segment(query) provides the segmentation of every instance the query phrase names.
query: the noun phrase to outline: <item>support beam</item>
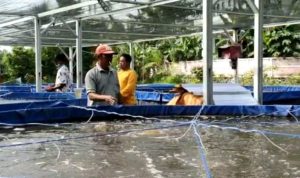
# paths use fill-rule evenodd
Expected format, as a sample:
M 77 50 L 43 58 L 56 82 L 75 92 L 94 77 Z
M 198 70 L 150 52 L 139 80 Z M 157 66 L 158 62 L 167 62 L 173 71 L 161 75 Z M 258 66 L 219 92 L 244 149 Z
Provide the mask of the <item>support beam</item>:
M 72 10 L 81 8 L 87 6 L 98 4 L 98 1 L 96 0 L 91 0 L 83 2 L 82 2 L 67 6 L 59 8 L 58 8 L 51 10 L 43 12 L 38 14 L 38 17 L 44 17 L 60 13 L 70 11 Z
M 78 9 L 87 6 L 98 4 L 98 1 L 96 0 L 89 0 L 91 1 L 82 2 L 67 6 L 47 11 L 37 14 L 37 17 L 42 18 L 42 17 L 51 16 L 55 14 L 61 13 L 69 11 L 76 9 Z M 0 24 L 0 28 L 3 27 L 8 26 L 19 23 L 28 21 L 34 18 L 33 16 L 26 16 L 28 17 L 19 18 L 21 19 L 12 20 L 8 22 L 3 22 L 5 23 Z
M 231 35 L 227 30 L 228 29 L 223 28 L 225 29 L 223 29 L 226 36 L 229 40 L 231 44 L 235 44 L 236 43 L 234 39 Z
M 65 51 L 60 45 L 57 45 L 57 46 L 67 59 L 70 60 L 69 57 L 69 56 Z
M 203 88 L 204 104 L 207 105 L 213 105 L 213 80 L 212 75 L 213 77 L 212 64 L 213 56 L 212 49 L 213 51 L 212 42 L 213 35 L 212 30 L 212 1 L 210 0 L 203 0 L 203 35 L 202 39 L 203 57 L 203 65 L 204 63 L 203 70 Z
M 73 48 L 71 47 L 69 47 L 69 65 L 70 77 L 70 81 L 73 86 L 73 70 L 74 65 L 73 61 L 74 63 Z
M 81 18 L 83 20 L 91 19 L 93 18 L 97 18 L 110 15 L 115 15 L 117 14 L 130 12 L 151 7 L 160 6 L 165 4 L 172 3 L 180 1 L 181 0 L 158 0 L 147 4 L 148 5 L 138 5 L 129 7 L 125 6 L 123 7 L 125 8 L 121 8 L 105 12 L 102 12 L 98 14 L 90 15 L 86 16 L 80 16 L 76 18 Z
M 253 12 L 253 13 L 257 14 L 255 13 L 259 13 L 259 9 L 257 7 L 255 2 L 255 4 L 251 1 L 253 0 L 246 0 L 246 1 Z
M 258 9 L 258 13 L 255 13 L 254 18 L 254 58 L 255 62 L 254 81 L 254 97 L 258 103 L 259 104 L 263 104 L 263 97 L 262 93 L 263 83 L 263 1 L 259 0 L 255 0 L 255 5 L 256 5 Z
M 24 17 L 19 19 L 13 20 L 9 20 L 11 21 L 5 22 L 0 24 L 0 28 L 16 24 L 23 22 L 29 21 L 35 18 L 36 17 L 30 16 L 26 17 Z
M 130 42 L 128 43 L 129 47 L 129 53 L 132 58 L 131 65 L 130 63 L 130 68 L 134 70 L 134 55 L 132 47 L 132 42 Z
M 39 18 L 37 17 L 34 18 L 35 36 L 35 75 L 36 83 L 35 81 L 36 87 L 36 92 L 41 92 L 42 79 L 42 75 L 41 58 L 41 39 L 40 28 L 41 22 Z
M 55 24 L 56 18 L 52 18 L 51 22 L 49 24 L 45 25 L 44 29 L 42 25 L 41 28 L 42 29 L 43 29 L 41 32 L 41 34 L 43 34 L 47 31 L 50 26 Z
M 82 84 L 82 78 L 83 80 L 82 71 L 82 25 L 81 20 L 76 20 L 76 86 L 77 88 L 81 88 Z
M 238 60 L 239 60 L 237 57 L 236 62 L 236 69 L 234 69 L 234 83 L 237 84 L 239 83 L 238 70 Z M 233 44 L 238 44 L 239 37 L 238 36 L 238 32 L 240 32 L 236 29 L 234 29 L 233 32 L 232 36 L 233 42 Z M 233 60 L 232 62 L 234 62 Z
M 69 29 L 72 34 L 76 37 L 76 32 L 74 32 L 74 30 L 69 26 L 70 25 L 66 23 L 62 18 L 58 18 L 63 24 L 63 25 Z

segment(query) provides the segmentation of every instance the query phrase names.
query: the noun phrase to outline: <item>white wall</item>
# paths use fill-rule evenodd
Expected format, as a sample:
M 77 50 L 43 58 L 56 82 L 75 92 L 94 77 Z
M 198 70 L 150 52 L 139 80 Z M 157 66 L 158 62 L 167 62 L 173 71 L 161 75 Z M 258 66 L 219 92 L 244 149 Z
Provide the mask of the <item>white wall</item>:
M 288 58 L 284 59 L 280 58 L 274 59 L 276 58 L 264 58 L 263 64 L 264 66 L 264 70 L 269 76 L 278 77 L 284 77 L 290 75 L 300 75 L 300 59 L 294 58 Z M 234 74 L 234 70 L 232 70 L 230 64 L 230 60 L 228 59 L 218 59 L 213 61 L 213 70 L 214 74 L 218 75 L 222 74 L 228 76 L 233 76 Z M 174 64 L 172 64 L 172 70 L 177 73 L 190 74 L 191 74 L 191 70 L 195 67 L 202 67 L 202 61 L 189 61 L 185 62 L 181 62 Z M 241 75 L 254 70 L 255 64 L 253 58 L 240 58 L 242 59 L 238 59 L 238 74 Z

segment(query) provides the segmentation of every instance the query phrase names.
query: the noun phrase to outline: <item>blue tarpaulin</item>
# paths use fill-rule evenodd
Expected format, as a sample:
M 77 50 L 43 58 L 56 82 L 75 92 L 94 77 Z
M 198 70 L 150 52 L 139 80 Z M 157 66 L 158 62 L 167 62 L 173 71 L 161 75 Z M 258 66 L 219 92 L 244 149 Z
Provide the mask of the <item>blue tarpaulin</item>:
M 216 116 L 220 115 L 235 116 L 255 116 L 259 115 L 274 116 L 289 116 L 291 112 L 296 116 L 300 116 L 300 105 L 268 105 L 246 106 L 208 106 L 210 105 L 202 106 L 177 106 L 155 105 L 148 105 L 126 106 L 121 105 L 111 106 L 86 107 L 86 99 L 78 99 L 76 100 L 35 102 L 31 103 L 11 104 L 0 105 L 0 123 L 13 124 L 36 123 L 57 123 L 87 120 L 92 115 L 95 120 L 106 120 L 112 117 L 114 118 L 123 117 L 137 119 L 142 119 L 135 116 L 155 117 L 164 116 L 192 116 L 196 114 L 201 110 L 201 115 L 211 115 Z M 133 115 L 131 116 L 119 116 L 123 114 Z
M 100 120 L 109 118 L 110 117 L 116 118 L 121 114 L 128 114 L 134 116 L 144 116 L 148 117 L 165 116 L 194 116 L 200 109 L 202 115 L 208 115 L 221 116 L 225 115 L 232 116 L 255 116 L 259 115 L 274 116 L 300 116 L 300 105 L 296 104 L 280 105 L 253 105 L 249 106 L 241 105 L 188 106 L 177 106 L 153 105 L 121 106 L 123 105 L 110 106 L 86 107 L 86 94 L 84 94 L 82 99 L 74 99 L 74 93 L 56 93 L 52 92 L 44 93 L 18 92 L 11 88 L 8 88 L 12 91 L 1 91 L 1 99 L 14 99 L 39 100 L 39 101 L 14 104 L 0 104 L 0 123 L 9 123 L 14 124 L 39 122 L 40 123 L 56 123 L 86 120 L 94 113 L 94 119 Z M 278 86 L 273 88 L 269 87 L 265 88 L 264 97 L 264 102 L 291 101 L 295 101 L 300 98 L 300 87 L 284 87 Z M 139 89 L 136 93 L 138 100 L 164 102 L 169 101 L 175 94 L 164 92 L 173 87 L 173 85 L 158 85 L 157 87 L 152 85 L 147 85 L 142 92 Z M 151 86 L 152 90 L 145 89 L 145 88 Z M 250 91 L 252 89 L 248 87 Z M 94 112 L 91 111 L 92 108 Z

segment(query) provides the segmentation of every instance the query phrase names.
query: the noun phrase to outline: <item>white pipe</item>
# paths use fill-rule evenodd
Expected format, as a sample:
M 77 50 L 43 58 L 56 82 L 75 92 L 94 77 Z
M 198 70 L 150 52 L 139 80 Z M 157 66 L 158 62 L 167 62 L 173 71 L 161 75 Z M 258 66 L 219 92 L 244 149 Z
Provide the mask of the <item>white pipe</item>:
M 69 65 L 70 79 L 71 84 L 73 84 L 73 68 L 74 64 L 73 63 L 74 59 L 73 52 L 73 48 L 71 47 L 69 47 Z
M 81 88 L 82 84 L 82 45 L 81 47 L 82 41 L 82 25 L 81 20 L 76 20 L 76 86 L 77 88 Z
M 40 25 L 41 22 L 40 19 L 37 17 L 34 18 L 35 36 L 35 67 L 36 85 L 36 92 L 41 92 L 42 79 L 42 75 L 41 58 L 41 42 Z
M 262 61 L 263 53 L 263 1 L 259 0 L 255 0 L 255 4 L 257 7 L 258 11 L 254 16 L 254 59 L 256 64 L 254 74 L 254 97 L 256 100 L 258 104 L 263 104 L 263 97 L 262 93 L 263 83 L 263 59 Z
M 213 89 L 212 66 L 213 54 L 212 49 L 213 51 L 212 42 L 213 35 L 212 30 L 212 1 L 210 0 L 203 0 L 203 36 L 202 40 L 203 54 L 203 65 L 204 63 L 203 70 L 203 90 L 204 104 L 207 105 L 213 105 Z

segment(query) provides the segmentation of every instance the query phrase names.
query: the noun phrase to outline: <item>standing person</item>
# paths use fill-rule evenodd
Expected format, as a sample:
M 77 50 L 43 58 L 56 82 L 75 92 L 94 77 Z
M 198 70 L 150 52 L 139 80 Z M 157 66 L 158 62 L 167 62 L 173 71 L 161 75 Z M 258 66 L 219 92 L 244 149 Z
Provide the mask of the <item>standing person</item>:
M 114 52 L 111 47 L 105 44 L 101 44 L 96 48 L 95 52 L 95 56 L 97 59 L 96 66 L 88 71 L 85 77 L 85 83 L 88 96 L 88 106 L 105 105 L 113 105 L 119 102 L 120 93 L 119 80 L 118 82 L 117 72 L 113 69 L 110 66 Z
M 69 90 L 71 84 L 70 77 L 69 69 L 68 69 L 67 65 L 69 61 L 68 60 L 64 54 L 58 54 L 55 58 L 55 63 L 58 70 L 57 69 L 56 81 L 55 79 L 55 84 L 46 88 L 46 91 L 51 92 L 55 91 L 58 92 L 65 92 Z
M 130 68 L 130 64 L 132 59 L 130 55 L 128 54 L 122 54 L 120 57 L 119 65 L 120 69 L 118 72 L 118 76 L 119 80 L 121 97 L 121 103 L 127 105 L 134 105 L 137 103 L 135 95 L 136 86 L 137 82 L 137 75 L 135 71 L 131 69 Z

